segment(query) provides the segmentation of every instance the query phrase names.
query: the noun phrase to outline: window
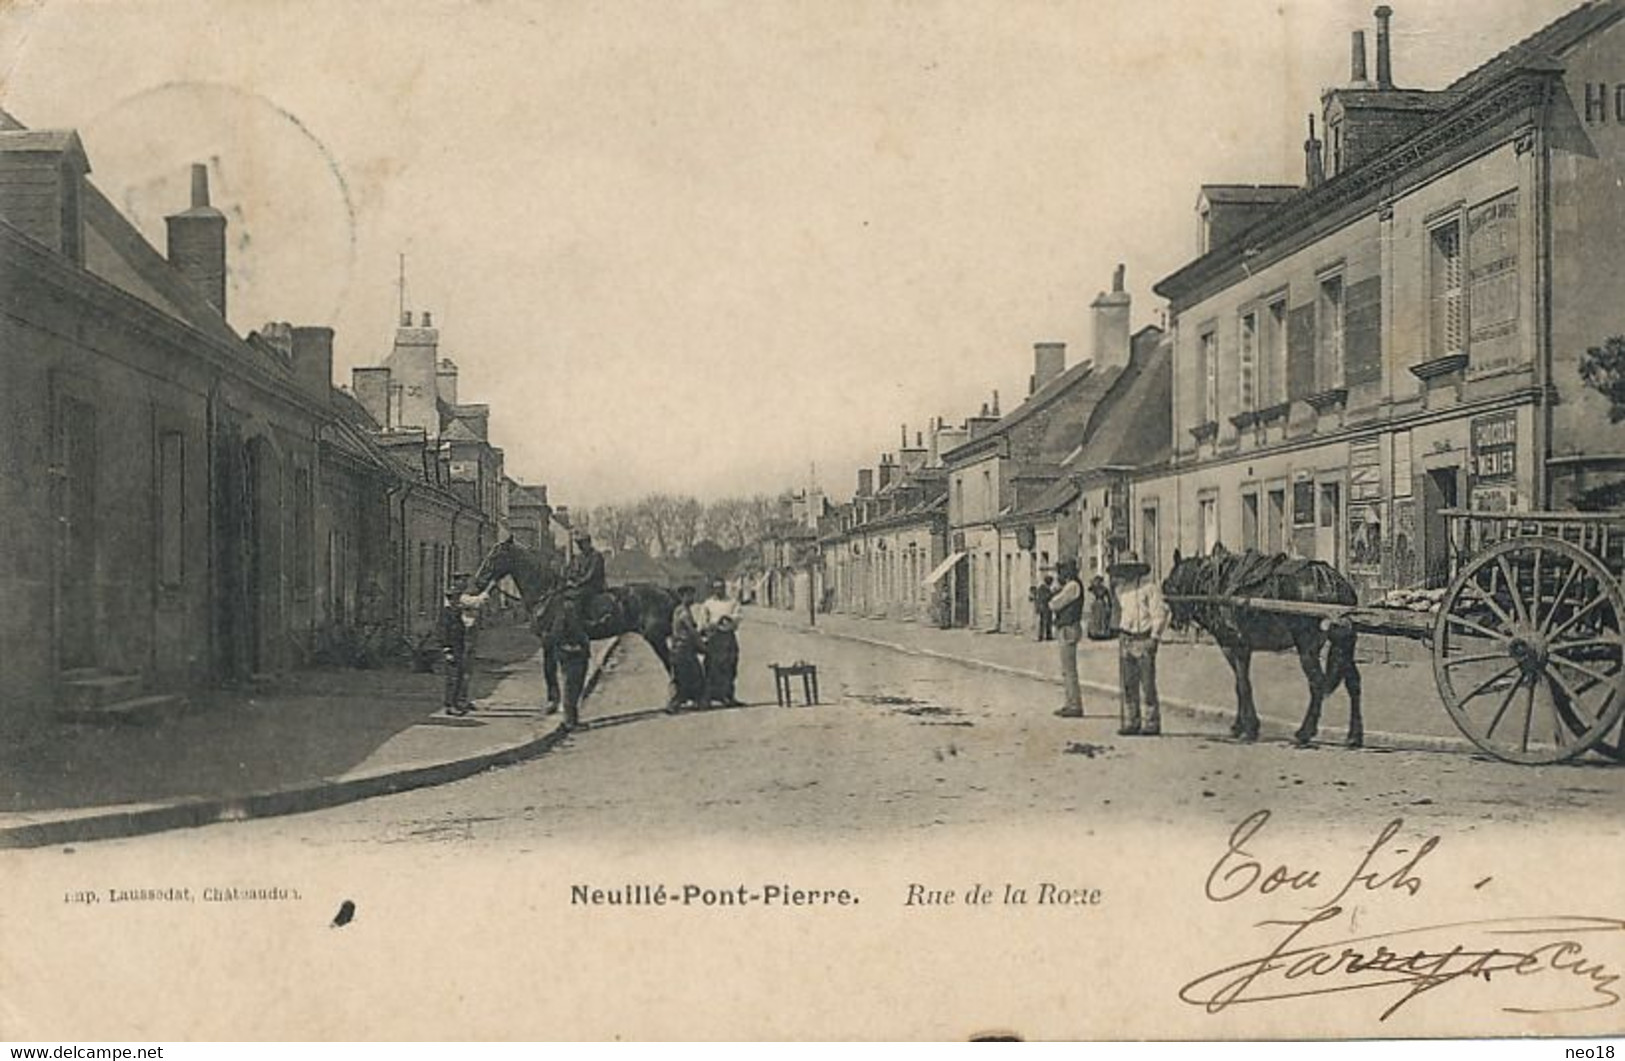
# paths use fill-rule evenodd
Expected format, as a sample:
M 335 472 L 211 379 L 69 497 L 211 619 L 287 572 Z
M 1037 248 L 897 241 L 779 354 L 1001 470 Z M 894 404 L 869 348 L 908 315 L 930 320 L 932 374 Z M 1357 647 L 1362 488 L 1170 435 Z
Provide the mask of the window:
M 1430 329 L 1430 356 L 1437 358 L 1464 352 L 1465 320 L 1462 280 L 1461 228 L 1459 220 L 1452 220 L 1430 229 L 1429 282 Z
M 1316 316 L 1316 389 L 1321 391 L 1334 389 L 1343 385 L 1344 338 L 1345 326 L 1343 277 L 1341 273 L 1321 278 Z
M 1239 410 L 1250 411 L 1256 408 L 1256 371 L 1258 318 L 1256 312 L 1248 312 L 1240 318 L 1240 345 L 1238 367 L 1238 394 Z
M 1211 329 L 1202 333 L 1199 339 L 1199 373 L 1203 381 L 1200 414 L 1202 423 L 1215 422 L 1218 417 L 1218 384 L 1219 374 L 1217 332 Z
M 176 588 L 183 582 L 185 549 L 184 538 L 185 517 L 184 498 L 184 439 L 179 431 L 164 431 L 159 436 L 158 459 L 158 527 L 159 583 L 164 588 Z
M 1259 494 L 1255 491 L 1242 494 L 1242 549 L 1259 549 Z
M 1268 491 L 1267 500 L 1266 551 L 1271 554 L 1278 554 L 1284 550 L 1286 538 L 1286 492 L 1284 488 Z
M 1207 496 L 1198 499 L 1198 530 L 1200 550 L 1201 555 L 1210 555 L 1220 542 L 1216 496 Z
M 1265 359 L 1262 371 L 1262 391 L 1265 401 L 1272 406 L 1286 401 L 1287 342 L 1287 299 L 1283 296 L 1268 306 L 1265 317 L 1266 338 Z

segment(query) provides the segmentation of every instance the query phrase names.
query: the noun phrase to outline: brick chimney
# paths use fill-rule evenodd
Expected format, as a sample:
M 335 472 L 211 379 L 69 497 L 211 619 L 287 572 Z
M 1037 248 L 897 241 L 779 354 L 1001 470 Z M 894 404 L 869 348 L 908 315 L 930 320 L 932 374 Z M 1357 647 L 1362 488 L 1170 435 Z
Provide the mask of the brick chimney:
M 207 165 L 197 162 L 191 168 L 191 204 L 189 210 L 166 217 L 168 237 L 168 260 L 210 305 L 225 318 L 227 310 L 226 216 L 210 204 Z
M 1373 10 L 1377 20 L 1376 41 L 1376 86 L 1378 90 L 1392 90 L 1394 86 L 1391 62 L 1391 43 L 1390 22 L 1393 12 L 1389 5 L 1382 5 Z
M 1039 342 L 1034 344 L 1034 373 L 1030 379 L 1029 394 L 1036 392 L 1050 382 L 1064 373 L 1066 366 L 1066 344 L 1062 342 Z
M 452 405 L 457 404 L 458 369 L 454 361 L 448 358 L 443 358 L 439 360 L 437 371 L 437 392 L 441 400 Z
M 882 454 L 878 468 L 877 490 L 884 490 L 895 480 L 897 468 L 890 454 Z
M 856 497 L 871 497 L 874 492 L 874 470 L 869 468 L 858 469 L 858 475 Z
M 392 427 L 390 411 L 391 371 L 382 366 L 352 367 L 352 394 L 381 428 L 387 430 Z
M 1370 88 L 1370 83 L 1368 78 L 1366 41 L 1364 30 L 1353 30 L 1351 37 L 1351 66 L 1350 87 L 1360 89 Z
M 1323 160 L 1322 143 L 1316 136 L 1315 117 L 1311 112 L 1308 116 L 1308 137 L 1304 143 L 1305 159 L 1305 178 L 1308 187 L 1315 187 L 1324 182 L 1325 176 Z
M 323 326 L 297 326 L 292 329 L 292 363 L 295 377 L 307 391 L 325 401 L 329 399 L 332 385 L 332 363 L 334 332 L 332 328 Z
M 71 131 L 37 131 L 6 126 L 0 132 L 0 215 L 30 238 L 82 267 L 84 236 L 82 210 L 83 178 L 90 168 L 77 134 Z
M 1114 273 L 1112 291 L 1099 294 L 1091 305 L 1093 320 L 1093 362 L 1096 371 L 1125 367 L 1129 361 L 1131 297 L 1125 290 L 1125 266 L 1119 263 Z
M 917 471 L 926 464 L 927 454 L 923 433 L 916 431 L 914 446 L 907 445 L 906 428 L 904 434 L 904 446 L 900 449 L 898 454 L 901 473 L 906 475 Z

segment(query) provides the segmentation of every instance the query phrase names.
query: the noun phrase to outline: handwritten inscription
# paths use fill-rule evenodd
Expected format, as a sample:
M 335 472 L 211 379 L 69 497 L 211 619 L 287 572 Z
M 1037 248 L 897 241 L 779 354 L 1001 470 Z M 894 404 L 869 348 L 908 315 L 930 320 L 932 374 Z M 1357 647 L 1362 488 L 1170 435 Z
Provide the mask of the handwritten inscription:
M 1209 872 L 1204 889 L 1208 900 L 1226 903 L 1252 893 L 1266 896 L 1278 891 L 1315 891 L 1331 880 L 1341 880 L 1336 893 L 1310 909 L 1324 909 L 1343 900 L 1352 891 L 1392 890 L 1415 896 L 1423 884 L 1417 870 L 1422 862 L 1438 845 L 1440 837 L 1430 836 L 1414 848 L 1393 843 L 1403 827 L 1401 818 L 1388 822 L 1351 872 L 1340 878 L 1325 877 L 1319 867 L 1296 867 L 1256 856 L 1257 838 L 1271 817 L 1269 810 L 1260 810 L 1245 818 L 1231 834 L 1227 848 Z
M 1424 891 L 1424 864 L 1441 843 L 1437 835 L 1415 842 L 1403 840 L 1404 819 L 1389 821 L 1359 855 L 1340 868 L 1280 855 L 1279 842 L 1265 833 L 1272 813 L 1259 809 L 1236 825 L 1204 880 L 1205 898 L 1217 905 L 1272 898 L 1303 896 L 1307 917 L 1258 921 L 1272 942 L 1261 953 L 1197 977 L 1179 990 L 1180 999 L 1216 1015 L 1232 1007 L 1358 991 L 1391 995 L 1378 1020 L 1386 1020 L 1418 997 L 1450 984 L 1470 985 L 1482 999 L 1508 1013 L 1575 1013 L 1615 1006 L 1621 1001 L 1620 967 L 1610 956 L 1625 950 L 1625 921 L 1607 917 L 1565 916 L 1474 919 L 1346 936 L 1332 930 L 1337 923 L 1353 923 L 1365 905 L 1386 897 L 1403 904 Z M 1471 896 L 1493 878 L 1485 877 L 1465 890 Z

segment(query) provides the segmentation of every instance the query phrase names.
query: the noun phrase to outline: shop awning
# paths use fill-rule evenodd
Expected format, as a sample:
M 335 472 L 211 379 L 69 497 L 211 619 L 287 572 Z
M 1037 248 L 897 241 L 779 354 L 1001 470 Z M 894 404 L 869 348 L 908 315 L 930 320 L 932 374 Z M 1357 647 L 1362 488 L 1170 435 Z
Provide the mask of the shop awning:
M 928 586 L 937 582 L 965 556 L 965 552 L 955 552 L 950 555 L 921 582 L 921 586 Z

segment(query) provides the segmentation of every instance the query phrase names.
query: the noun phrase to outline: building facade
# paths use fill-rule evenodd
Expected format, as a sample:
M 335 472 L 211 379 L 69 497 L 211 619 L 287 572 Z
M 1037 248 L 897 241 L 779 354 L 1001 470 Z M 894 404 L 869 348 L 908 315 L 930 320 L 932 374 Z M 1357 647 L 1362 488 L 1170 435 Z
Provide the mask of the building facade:
M 1451 569 L 1446 512 L 1457 509 L 1516 511 L 1568 505 L 1618 477 L 1620 448 L 1603 442 L 1613 432 L 1608 401 L 1583 384 L 1579 367 L 1588 349 L 1625 332 L 1625 278 L 1609 258 L 1625 231 L 1624 5 L 1607 2 L 1584 5 L 1440 92 L 1395 87 L 1387 9 L 1379 9 L 1376 81 L 1367 81 L 1362 38 L 1357 36 L 1349 84 L 1326 92 L 1320 109 L 1327 140 L 1306 142 L 1306 184 L 1291 195 L 1239 196 L 1224 188 L 1203 189 L 1197 258 L 1155 287 L 1170 302 L 1175 364 L 1170 464 L 1136 479 L 1131 503 L 1143 537 L 1155 537 L 1160 554 L 1249 547 L 1321 559 L 1349 572 L 1364 592 L 1442 581 Z

